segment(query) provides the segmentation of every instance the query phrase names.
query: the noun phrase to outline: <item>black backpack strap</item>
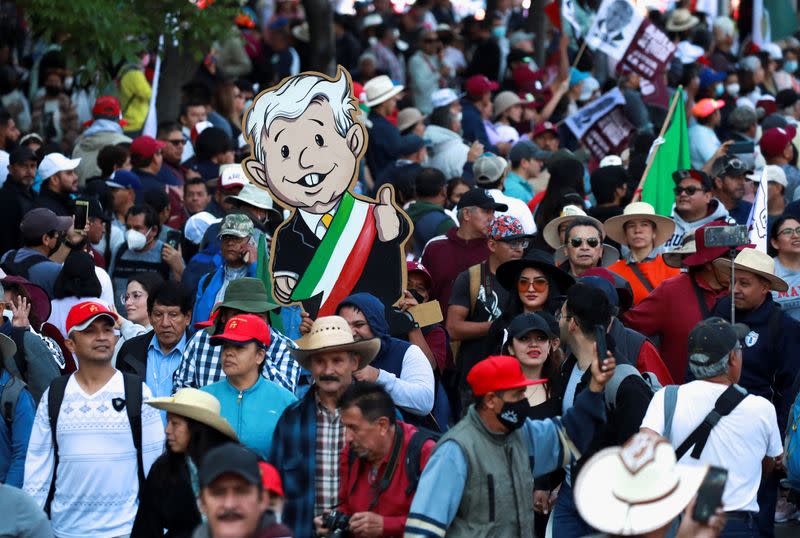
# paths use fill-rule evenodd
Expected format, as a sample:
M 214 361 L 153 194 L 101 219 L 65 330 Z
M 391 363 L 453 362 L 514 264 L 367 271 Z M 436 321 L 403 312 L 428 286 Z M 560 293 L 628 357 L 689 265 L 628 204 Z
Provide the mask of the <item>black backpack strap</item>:
M 11 429 L 15 414 L 17 402 L 22 391 L 26 388 L 26 384 L 20 379 L 14 376 L 11 376 L 8 383 L 4 386 L 2 394 L 0 398 L 0 409 L 9 429 Z
M 638 263 L 634 262 L 635 263 L 629 263 L 628 265 L 634 274 L 648 292 L 652 292 L 654 289 L 654 287 L 645 274 L 641 270 Z
M 428 440 L 438 441 L 441 435 L 425 429 L 419 429 L 412 434 L 406 449 L 405 462 L 405 469 L 409 485 L 406 491 L 406 495 L 412 495 L 416 490 L 421 474 L 421 456 L 422 448 Z
M 699 308 L 703 319 L 707 319 L 710 314 L 704 295 L 703 291 L 697 283 L 694 278 L 690 276 L 690 281 L 696 296 Z
M 701 455 L 712 429 L 714 428 L 721 418 L 730 414 L 747 396 L 747 391 L 735 384 L 728 387 L 715 402 L 714 409 L 705 417 L 701 423 L 676 450 L 676 460 L 680 460 L 685 453 L 693 446 L 691 457 L 695 459 L 699 459 Z
M 142 427 L 141 410 L 143 397 L 142 392 L 142 381 L 137 375 L 123 372 L 123 377 L 125 397 L 125 406 L 132 432 L 134 446 L 136 450 L 137 458 L 137 471 L 139 483 L 139 495 L 140 501 L 142 495 L 145 483 L 145 478 L 142 445 Z
M 24 261 L 19 262 L 15 261 L 19 251 L 15 250 L 8 253 L 5 263 L 0 266 L 7 274 L 9 274 L 22 277 L 30 280 L 29 273 L 30 268 L 39 263 L 48 260 L 48 258 L 38 252 L 27 257 Z
M 63 400 L 67 384 L 72 374 L 55 378 L 50 384 L 48 394 L 48 411 L 51 433 L 51 442 L 54 456 L 53 471 L 51 482 L 44 508 L 45 513 L 50 517 L 50 508 L 55 494 L 57 474 L 59 463 L 59 455 L 57 439 L 57 427 L 58 417 Z

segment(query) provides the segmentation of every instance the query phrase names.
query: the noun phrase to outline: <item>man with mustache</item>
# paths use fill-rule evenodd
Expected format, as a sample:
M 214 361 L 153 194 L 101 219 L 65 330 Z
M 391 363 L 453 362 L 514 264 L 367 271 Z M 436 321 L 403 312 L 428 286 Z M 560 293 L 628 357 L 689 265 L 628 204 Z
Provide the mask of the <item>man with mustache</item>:
M 75 355 L 80 367 L 73 375 L 56 378 L 44 394 L 33 424 L 25 466 L 24 490 L 49 514 L 54 534 L 61 536 L 123 536 L 130 535 L 137 510 L 139 490 L 150 467 L 163 450 L 165 435 L 158 411 L 142 403 L 151 397 L 151 391 L 137 376 L 118 372 L 111 363 L 116 341 L 114 324 L 118 316 L 100 303 L 88 301 L 77 304 L 70 310 L 66 322 L 68 350 Z M 101 498 L 104 502 L 90 502 Z
M 359 171 L 359 161 L 366 149 L 367 139 L 364 126 L 355 120 L 357 102 L 352 95 L 350 77 L 340 68 L 335 79 L 316 74 L 304 73 L 288 79 L 258 96 L 246 119 L 246 135 L 253 150 L 245 165 L 249 175 L 256 183 L 268 189 L 276 201 L 293 213 L 275 232 L 272 255 L 272 276 L 275 299 L 285 305 L 300 301 L 312 317 L 331 315 L 341 300 L 352 293 L 362 291 L 376 293 L 384 304 L 392 304 L 402 296 L 404 260 L 401 247 L 411 233 L 408 218 L 395 204 L 391 187 L 385 186 L 378 191 L 375 201 L 355 196 L 353 190 Z
M 316 318 L 307 334 L 297 341 L 298 348 L 290 351 L 298 363 L 312 374 L 314 383 L 303 398 L 287 407 L 275 427 L 269 461 L 279 470 L 285 494 L 285 503 L 282 518 L 283 523 L 291 528 L 295 536 L 314 536 L 314 518 L 340 506 L 339 488 L 340 454 L 344 448 L 345 436 L 338 400 L 353 381 L 355 371 L 365 368 L 378 353 L 381 343 L 377 337 L 356 342 L 348 322 L 340 316 Z
M 277 522 L 274 513 L 267 511 L 269 506 L 269 497 L 263 489 L 258 457 L 255 453 L 239 445 L 232 443 L 226 443 L 211 450 L 207 453 L 199 470 L 198 477 L 200 492 L 198 503 L 201 510 L 206 517 L 207 523 L 197 528 L 192 536 L 196 538 L 224 538 L 287 537 L 291 536 L 290 530 Z

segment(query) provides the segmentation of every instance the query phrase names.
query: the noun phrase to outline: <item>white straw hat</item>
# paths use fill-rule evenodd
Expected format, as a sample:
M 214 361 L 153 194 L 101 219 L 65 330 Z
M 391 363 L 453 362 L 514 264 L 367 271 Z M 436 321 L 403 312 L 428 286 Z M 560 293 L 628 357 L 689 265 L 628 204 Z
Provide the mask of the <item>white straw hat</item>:
M 606 235 L 621 245 L 627 245 L 627 238 L 625 232 L 625 227 L 626 223 L 632 220 L 648 220 L 656 223 L 655 232 L 654 247 L 662 244 L 672 237 L 675 227 L 675 222 L 670 218 L 656 214 L 652 205 L 645 202 L 635 202 L 626 206 L 622 214 L 608 219 L 604 223 Z
M 359 362 L 358 369 L 362 369 L 372 361 L 379 351 L 381 344 L 380 339 L 376 338 L 354 342 L 352 331 L 347 321 L 339 316 L 327 316 L 319 318 L 313 322 L 310 332 L 296 341 L 298 348 L 289 350 L 297 362 L 309 371 L 311 355 L 321 352 L 342 350 L 354 352 L 359 355 Z
M 714 260 L 714 265 L 721 270 L 730 271 L 731 264 L 732 262 L 736 271 L 744 271 L 753 273 L 769 281 L 771 285 L 771 289 L 778 292 L 783 292 L 788 290 L 788 285 L 786 281 L 774 274 L 774 268 L 775 262 L 769 255 L 753 248 L 748 247 L 741 250 L 737 255 L 733 262 L 729 259 L 721 258 Z
M 566 223 L 579 217 L 583 218 L 587 218 L 595 222 L 601 231 L 602 238 L 606 238 L 603 224 L 598 220 L 592 217 L 589 217 L 583 209 L 575 205 L 567 205 L 562 210 L 560 216 L 550 221 L 545 227 L 543 231 L 543 237 L 546 243 L 553 249 L 559 249 L 562 245 L 559 232 L 559 228 L 562 223 Z
M 623 445 L 602 450 L 589 459 L 576 479 L 573 492 L 576 506 L 582 518 L 591 526 L 603 532 L 613 535 L 639 535 L 659 529 L 670 523 L 678 514 L 682 512 L 697 492 L 708 470 L 707 466 L 694 466 L 677 464 L 672 446 L 663 438 L 653 434 L 637 433 Z
M 221 416 L 220 411 L 221 407 L 218 399 L 211 394 L 194 388 L 181 388 L 173 396 L 148 399 L 145 403 L 155 408 L 182 416 L 204 424 L 220 432 L 234 440 L 239 440 L 236 433 L 226 419 Z
M 369 80 L 363 87 L 366 94 L 366 105 L 371 108 L 384 102 L 402 92 L 405 86 L 401 85 L 395 85 L 389 77 L 385 75 L 380 75 Z

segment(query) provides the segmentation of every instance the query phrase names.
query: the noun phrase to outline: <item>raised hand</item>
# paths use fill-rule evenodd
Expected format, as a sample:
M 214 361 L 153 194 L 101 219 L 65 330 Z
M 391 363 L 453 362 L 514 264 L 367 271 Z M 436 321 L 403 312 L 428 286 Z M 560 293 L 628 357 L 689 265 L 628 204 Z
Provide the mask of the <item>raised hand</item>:
M 373 214 L 375 219 L 378 237 L 381 242 L 387 242 L 396 239 L 400 233 L 400 217 L 392 202 L 393 193 L 391 188 L 388 185 L 381 188 L 378 193 L 378 204 L 374 209 Z

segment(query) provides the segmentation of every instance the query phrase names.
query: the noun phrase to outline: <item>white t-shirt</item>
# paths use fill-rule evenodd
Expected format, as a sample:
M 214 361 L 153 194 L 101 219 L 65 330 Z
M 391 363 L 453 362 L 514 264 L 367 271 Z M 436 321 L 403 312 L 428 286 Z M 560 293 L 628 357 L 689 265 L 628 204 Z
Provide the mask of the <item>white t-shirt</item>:
M 723 417 L 712 430 L 699 461 L 691 458 L 691 449 L 681 458 L 680 463 L 691 465 L 708 464 L 728 469 L 728 476 L 723 495 L 723 506 L 726 511 L 749 511 L 758 512 L 757 493 L 761 481 L 762 461 L 765 457 L 776 457 L 782 453 L 782 445 L 774 406 L 762 396 L 749 395 L 727 416 Z M 680 386 L 670 435 L 665 435 L 676 448 L 682 444 L 713 408 L 716 401 L 727 387 L 721 384 L 698 380 Z M 641 426 L 664 434 L 664 388 L 653 396 Z
M 532 214 L 526 203 L 521 200 L 506 195 L 498 189 L 489 189 L 487 193 L 498 203 L 506 204 L 509 209 L 505 212 L 495 211 L 495 217 L 503 215 L 509 215 L 518 219 L 523 227 L 525 234 L 535 234 L 537 230 L 535 222 Z
M 112 400 L 125 398 L 122 372 L 116 372 L 105 386 L 89 396 L 73 376 L 68 381 L 58 418 L 57 435 L 59 450 L 59 464 L 56 482 L 56 492 L 51 508 L 53 533 L 61 538 L 75 538 L 89 536 L 100 538 L 110 538 L 129 534 L 138 508 L 138 486 L 136 454 L 127 413 L 124 407 L 117 411 Z M 26 458 L 23 489 L 35 499 L 40 507 L 44 507 L 52 478 L 54 462 L 47 402 L 49 388 L 43 395 L 34 420 Z M 143 403 L 141 408 L 143 461 L 146 475 L 152 464 L 163 451 L 165 435 L 159 411 Z M 151 397 L 151 391 L 143 384 L 143 402 Z

